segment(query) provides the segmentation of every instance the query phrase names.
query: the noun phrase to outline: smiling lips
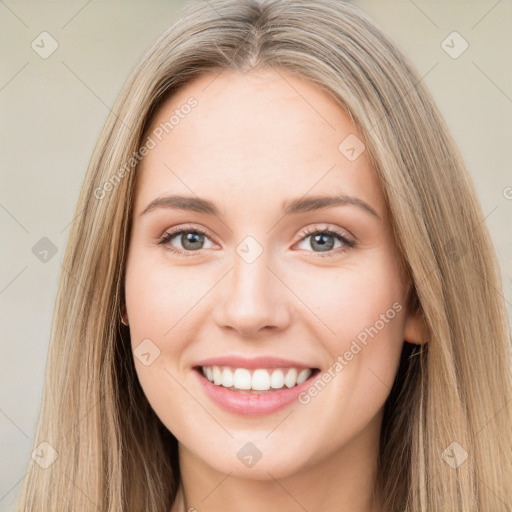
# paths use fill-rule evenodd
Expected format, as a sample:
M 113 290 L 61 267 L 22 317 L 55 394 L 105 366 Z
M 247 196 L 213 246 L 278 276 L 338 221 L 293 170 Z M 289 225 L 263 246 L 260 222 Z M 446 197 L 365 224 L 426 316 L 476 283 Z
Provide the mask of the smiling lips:
M 294 361 L 271 357 L 261 357 L 249 359 L 232 356 L 213 358 L 199 362 L 194 368 L 207 395 L 218 405 L 225 410 L 239 414 L 248 415 L 270 414 L 294 402 L 300 393 L 307 387 L 320 371 L 318 368 Z

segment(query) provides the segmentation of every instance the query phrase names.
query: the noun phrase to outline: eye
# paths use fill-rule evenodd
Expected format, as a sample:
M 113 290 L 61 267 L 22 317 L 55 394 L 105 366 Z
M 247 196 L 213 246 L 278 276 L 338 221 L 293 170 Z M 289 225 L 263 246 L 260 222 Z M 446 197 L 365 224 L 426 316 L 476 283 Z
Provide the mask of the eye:
M 331 229 L 327 228 L 323 229 L 319 229 L 315 228 L 312 232 L 309 228 L 306 229 L 305 234 L 301 239 L 299 243 L 304 243 L 313 249 L 313 252 L 326 253 L 324 254 L 319 254 L 320 257 L 328 257 L 335 256 L 346 251 L 355 246 L 355 241 L 346 234 L 336 229 Z M 308 244 L 306 241 L 308 238 L 311 238 Z M 337 241 L 339 245 L 335 247 Z M 298 247 L 303 249 L 306 247 Z M 331 249 L 339 249 L 334 251 Z
M 162 245 L 166 245 L 168 249 L 174 252 L 188 256 L 193 254 L 186 254 L 191 253 L 204 249 L 211 248 L 211 246 L 204 247 L 205 239 L 211 243 L 211 239 L 208 237 L 207 233 L 200 229 L 196 228 L 187 228 L 180 227 L 168 230 L 158 243 Z M 179 244 L 178 248 L 173 246 L 174 239 Z
M 298 244 L 305 244 L 314 250 L 309 252 L 317 253 L 319 257 L 328 257 L 335 256 L 346 251 L 355 246 L 355 241 L 345 233 L 336 229 L 328 229 L 330 228 L 318 229 L 315 225 L 315 229 L 311 230 L 307 228 Z M 199 228 L 176 227 L 167 231 L 157 244 L 164 245 L 170 251 L 186 256 L 191 256 L 202 249 L 212 248 L 213 244 L 208 234 Z M 309 244 L 306 243 L 307 238 L 311 238 Z M 305 246 L 299 248 L 307 250 Z M 205 247 L 205 241 L 208 242 Z M 179 244 L 177 248 L 175 244 Z

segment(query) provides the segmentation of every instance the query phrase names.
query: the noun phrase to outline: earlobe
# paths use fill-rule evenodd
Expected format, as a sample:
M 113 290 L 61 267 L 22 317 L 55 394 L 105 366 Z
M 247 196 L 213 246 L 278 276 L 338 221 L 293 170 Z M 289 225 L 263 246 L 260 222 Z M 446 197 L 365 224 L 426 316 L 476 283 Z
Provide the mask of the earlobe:
M 420 308 L 417 312 L 409 313 L 406 319 L 404 330 L 404 338 L 407 342 L 418 345 L 421 345 L 428 342 L 429 332 L 426 321 Z
M 121 309 L 120 314 L 120 319 L 122 324 L 126 326 L 128 326 L 128 320 L 127 315 L 126 308 L 124 305 Z

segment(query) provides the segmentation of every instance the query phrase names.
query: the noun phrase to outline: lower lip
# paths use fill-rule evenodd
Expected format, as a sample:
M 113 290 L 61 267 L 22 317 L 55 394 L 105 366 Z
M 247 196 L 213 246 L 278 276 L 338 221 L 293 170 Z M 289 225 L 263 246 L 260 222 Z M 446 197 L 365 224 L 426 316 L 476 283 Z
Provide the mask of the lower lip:
M 306 381 L 292 388 L 285 388 L 277 390 L 259 393 L 252 393 L 241 391 L 234 391 L 222 386 L 218 386 L 209 381 L 201 372 L 203 371 L 195 369 L 194 371 L 197 375 L 207 395 L 220 407 L 230 412 L 242 415 L 261 415 L 270 414 L 284 408 L 297 400 L 299 395 L 308 388 L 319 373 L 317 369 Z

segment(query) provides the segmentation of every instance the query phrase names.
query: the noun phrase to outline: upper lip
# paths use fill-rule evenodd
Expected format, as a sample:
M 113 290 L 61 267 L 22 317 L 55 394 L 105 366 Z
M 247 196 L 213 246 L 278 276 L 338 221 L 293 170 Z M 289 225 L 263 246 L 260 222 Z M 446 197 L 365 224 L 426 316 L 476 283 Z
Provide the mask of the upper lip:
M 290 367 L 307 369 L 316 367 L 303 363 L 297 361 L 269 356 L 260 356 L 251 358 L 247 358 L 238 356 L 221 356 L 206 359 L 198 362 L 195 366 L 229 366 L 237 368 L 249 368 L 253 369 L 264 368 L 285 368 Z

